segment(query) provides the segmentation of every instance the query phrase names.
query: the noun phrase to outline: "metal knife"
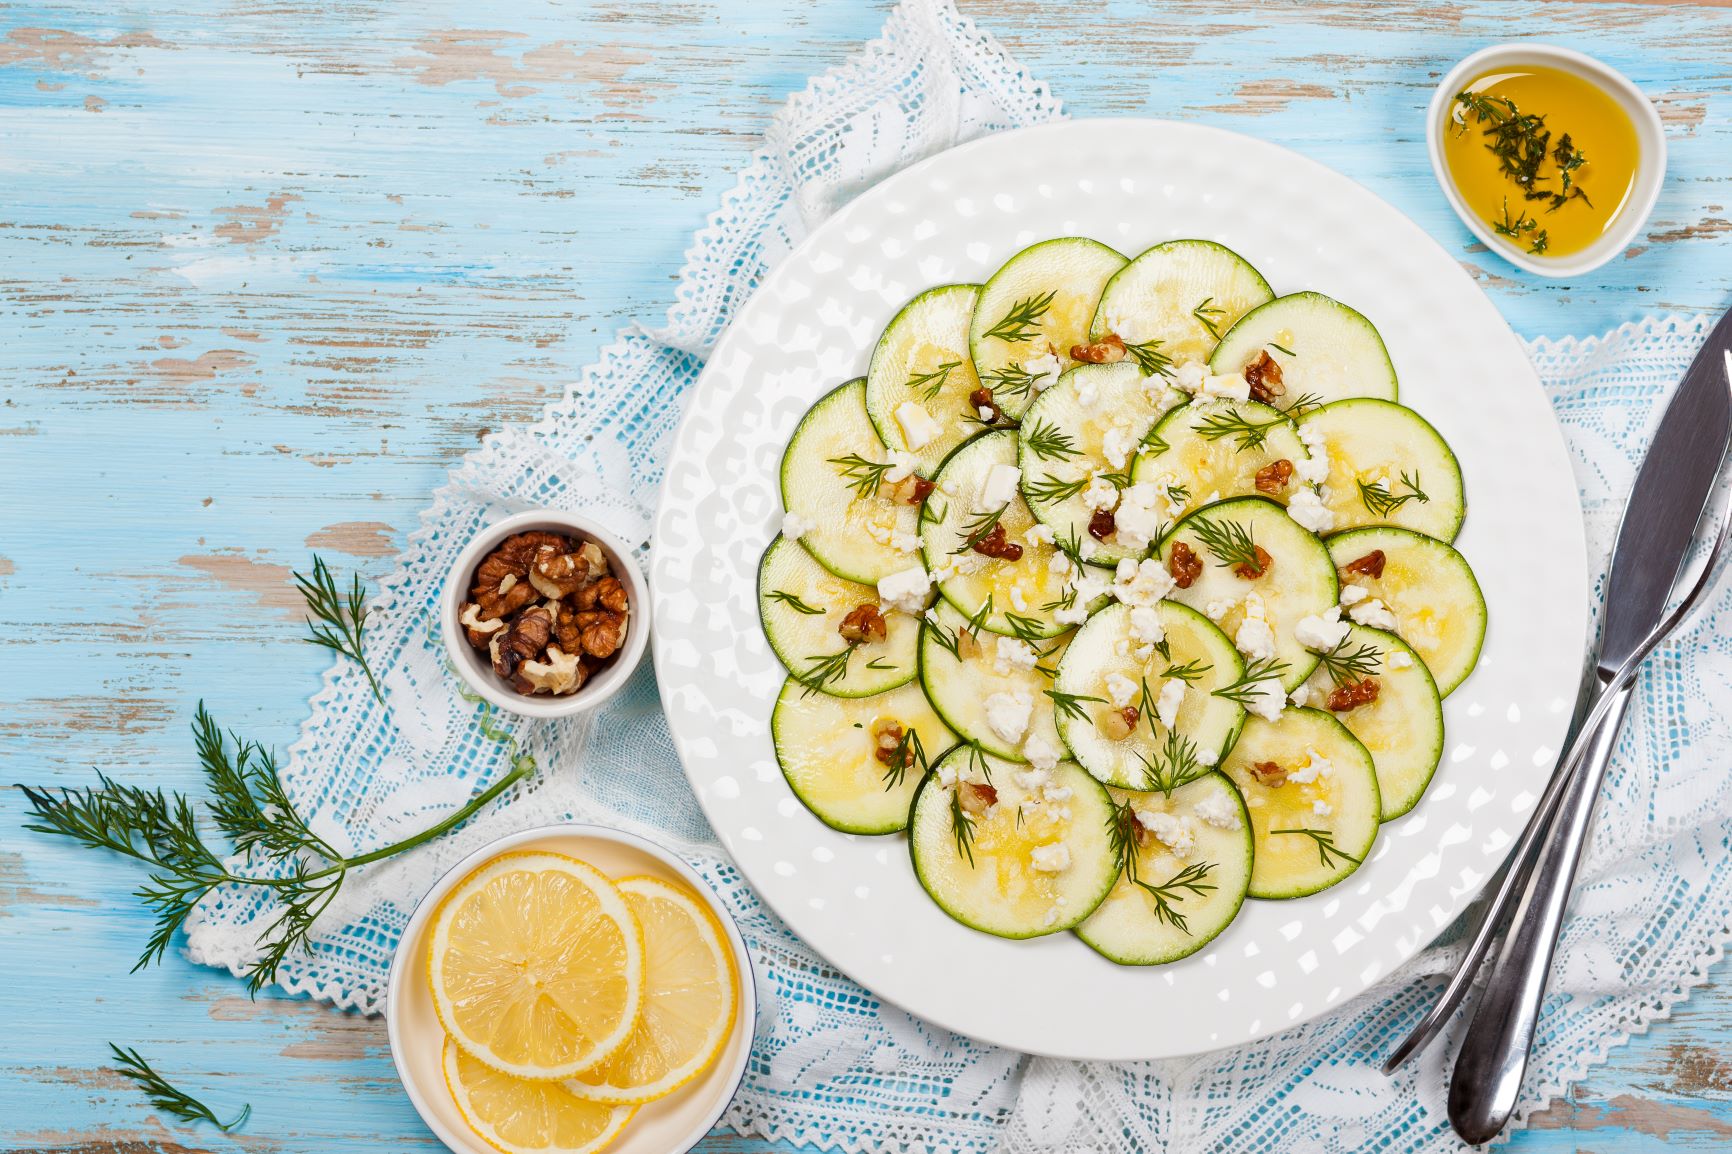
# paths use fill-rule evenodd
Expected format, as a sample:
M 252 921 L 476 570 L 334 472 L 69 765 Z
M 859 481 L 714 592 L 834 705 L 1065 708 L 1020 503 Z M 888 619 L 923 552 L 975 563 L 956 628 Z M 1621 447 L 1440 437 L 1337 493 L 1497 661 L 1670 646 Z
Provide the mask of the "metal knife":
M 1709 562 L 1682 603 L 1669 614 L 1667 606 L 1732 441 L 1732 316 L 1729 312 L 1712 331 L 1669 404 L 1638 473 L 1619 528 L 1609 570 L 1599 647 L 1594 665 L 1593 704 L 1548 793 L 1556 813 L 1542 837 L 1523 840 L 1538 845 L 1521 897 L 1461 1045 L 1451 1079 L 1448 1105 L 1452 1127 L 1468 1143 L 1485 1143 L 1502 1130 L 1515 1106 L 1532 1043 L 1569 894 L 1591 824 L 1593 808 L 1633 692 L 1636 668 L 1710 591 L 1732 520 L 1722 520 Z M 1493 922 L 1503 910 L 1492 908 L 1486 918 Z

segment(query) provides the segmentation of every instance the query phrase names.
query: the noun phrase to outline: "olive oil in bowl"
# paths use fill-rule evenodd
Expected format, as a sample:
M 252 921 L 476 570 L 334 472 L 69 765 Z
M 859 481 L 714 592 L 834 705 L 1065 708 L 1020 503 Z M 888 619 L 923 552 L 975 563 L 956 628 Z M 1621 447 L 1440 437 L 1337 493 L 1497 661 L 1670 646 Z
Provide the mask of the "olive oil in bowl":
M 1442 147 L 1449 174 L 1468 208 L 1507 243 L 1534 257 L 1562 257 L 1582 252 L 1616 227 L 1630 202 L 1642 156 L 1635 123 L 1613 97 L 1583 77 L 1542 65 L 1491 69 L 1468 82 L 1447 104 Z

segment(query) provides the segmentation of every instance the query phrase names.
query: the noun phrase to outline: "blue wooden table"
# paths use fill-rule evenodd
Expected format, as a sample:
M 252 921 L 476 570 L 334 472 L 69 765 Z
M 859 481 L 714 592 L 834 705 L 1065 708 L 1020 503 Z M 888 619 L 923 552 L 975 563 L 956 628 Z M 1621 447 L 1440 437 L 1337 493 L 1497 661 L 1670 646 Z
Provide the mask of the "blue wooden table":
M 786 95 L 877 32 L 885 5 L 782 0 L 360 4 L 110 0 L 0 5 L 0 733 L 7 781 L 83 784 L 96 768 L 142 782 L 188 789 L 198 781 L 185 722 L 201 697 L 221 721 L 281 749 L 292 739 L 325 658 L 304 644 L 289 572 L 316 550 L 342 565 L 382 573 L 445 468 L 485 430 L 532 417 L 625 321 L 660 317 L 684 248 Z M 1732 295 L 1732 13 L 1712 5 L 1412 1 L 1372 4 L 1184 0 L 964 3 L 1081 115 L 1149 114 L 1194 119 L 1274 138 L 1352 175 L 1398 205 L 1456 252 L 1523 334 L 1596 332 L 1649 311 L 1723 309 Z M 0 811 L 0 1150 L 400 1150 L 433 1145 L 393 1078 L 382 1024 L 298 1000 L 247 997 L 239 983 L 178 959 L 128 977 L 148 922 L 128 895 L 138 876 L 123 864 L 20 831 L 22 798 L 5 789 Z M 1536 283 L 1472 244 L 1429 178 L 1420 112 L 1438 75 L 1466 52 L 1519 33 L 1602 55 L 1658 99 L 1672 151 L 1671 173 L 1653 220 L 1627 256 L 1574 284 Z M 1717 967 L 1714 982 L 1513 1141 L 1522 1154 L 1732 1147 L 1732 981 Z M 164 1125 L 105 1064 L 107 1039 L 136 1045 L 219 1104 L 252 1102 L 253 1120 L 240 1138 Z M 767 1144 L 717 1135 L 705 1149 L 764 1151 Z

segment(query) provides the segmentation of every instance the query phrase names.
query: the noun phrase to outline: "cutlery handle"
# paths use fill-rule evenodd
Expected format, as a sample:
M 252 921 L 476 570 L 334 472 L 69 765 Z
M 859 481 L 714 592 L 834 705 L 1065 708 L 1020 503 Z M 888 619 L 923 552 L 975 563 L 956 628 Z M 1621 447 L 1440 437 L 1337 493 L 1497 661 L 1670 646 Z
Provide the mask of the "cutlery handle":
M 1526 889 L 1511 922 L 1459 1051 L 1449 1087 L 1448 1114 L 1456 1133 L 1469 1144 L 1488 1142 L 1502 1130 L 1515 1106 L 1529 1057 L 1564 915 L 1600 788 L 1635 687 L 1632 679 L 1608 690 L 1612 698 L 1576 773 L 1567 780 L 1549 836 L 1540 849 Z

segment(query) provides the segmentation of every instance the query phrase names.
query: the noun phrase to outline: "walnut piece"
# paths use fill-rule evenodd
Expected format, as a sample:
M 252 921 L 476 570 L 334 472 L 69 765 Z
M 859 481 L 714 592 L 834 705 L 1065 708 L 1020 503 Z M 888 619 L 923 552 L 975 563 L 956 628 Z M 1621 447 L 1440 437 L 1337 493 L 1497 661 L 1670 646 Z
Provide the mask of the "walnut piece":
M 998 797 L 996 788 L 990 784 L 970 782 L 962 782 L 957 785 L 961 807 L 967 813 L 974 816 L 980 816 L 997 803 Z
M 968 400 L 970 405 L 981 419 L 989 423 L 997 421 L 1004 416 L 991 388 L 982 385 L 970 393 Z
M 1272 569 L 1273 558 L 1262 546 L 1253 545 L 1254 562 L 1240 562 L 1233 567 L 1234 574 L 1241 579 L 1252 580 L 1262 577 Z
M 1347 563 L 1343 568 L 1345 572 L 1363 575 L 1376 579 L 1382 576 L 1386 562 L 1386 555 L 1383 550 L 1378 549 Z
M 1270 788 L 1278 788 L 1286 783 L 1286 772 L 1278 763 L 1271 761 L 1264 761 L 1250 765 L 1250 771 L 1253 777 L 1261 784 Z
M 1178 588 L 1189 588 L 1202 573 L 1204 567 L 1200 559 L 1187 543 L 1179 541 L 1174 543 L 1168 564 L 1169 572 Z
M 1099 718 L 1097 724 L 1101 733 L 1110 740 L 1125 740 L 1134 732 L 1141 716 L 1137 706 L 1125 706 L 1121 708 L 1109 710 Z
M 465 602 L 462 608 L 458 622 L 464 627 L 466 637 L 472 647 L 479 649 L 487 649 L 492 634 L 504 628 L 506 622 L 497 618 L 482 618 L 480 605 L 473 602 Z
M 900 723 L 892 719 L 882 719 L 874 725 L 871 732 L 874 740 L 874 755 L 879 762 L 893 769 L 905 767 L 912 751 L 902 748 L 907 732 Z
M 1380 687 L 1376 679 L 1368 677 L 1358 681 L 1350 681 L 1336 687 L 1329 695 L 1326 702 L 1327 708 L 1334 712 L 1345 712 L 1376 701 L 1379 695 Z
M 1101 339 L 1090 344 L 1074 345 L 1069 350 L 1070 358 L 1078 362 L 1094 364 L 1115 363 L 1123 360 L 1127 354 L 1125 342 L 1116 334 L 1109 333 Z
M 1277 494 L 1284 490 L 1290 481 L 1294 471 L 1294 467 L 1291 461 L 1283 458 L 1272 462 L 1258 471 L 1254 478 L 1254 485 L 1259 492 L 1272 495 Z
M 887 624 L 876 602 L 864 602 L 848 612 L 837 628 L 842 638 L 853 645 L 869 641 L 884 641 L 887 637 Z
M 989 532 L 972 546 L 974 552 L 993 558 L 1013 562 L 1021 559 L 1023 552 L 1022 545 L 1008 541 L 1006 529 L 1000 521 L 994 524 Z
M 546 661 L 524 660 L 519 668 L 520 677 L 513 685 L 529 684 L 529 692 L 539 692 L 557 695 L 574 692 L 581 687 L 588 675 L 577 653 L 568 654 L 557 645 L 551 644 L 546 649 Z
M 1098 509 L 1092 514 L 1087 529 L 1088 533 L 1097 540 L 1103 541 L 1112 536 L 1116 531 L 1116 517 L 1112 511 L 1105 509 Z
M 1267 349 L 1263 349 L 1256 360 L 1245 366 L 1243 375 L 1249 386 L 1251 398 L 1265 404 L 1271 404 L 1286 391 L 1282 383 L 1283 375 L 1280 365 L 1270 355 Z
M 522 662 L 538 657 L 544 652 L 552 636 L 553 616 L 539 606 L 521 613 L 513 625 L 502 634 L 493 650 L 493 665 L 496 673 L 509 681 L 514 678 Z

